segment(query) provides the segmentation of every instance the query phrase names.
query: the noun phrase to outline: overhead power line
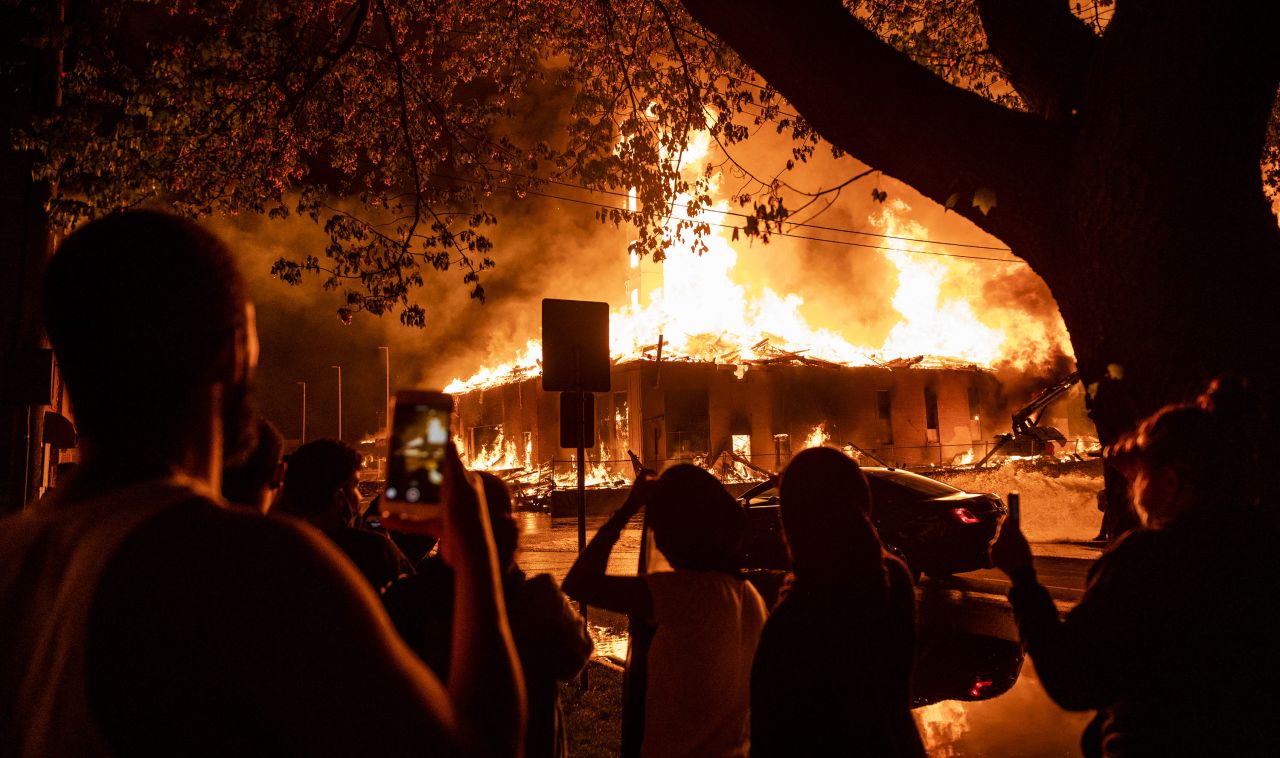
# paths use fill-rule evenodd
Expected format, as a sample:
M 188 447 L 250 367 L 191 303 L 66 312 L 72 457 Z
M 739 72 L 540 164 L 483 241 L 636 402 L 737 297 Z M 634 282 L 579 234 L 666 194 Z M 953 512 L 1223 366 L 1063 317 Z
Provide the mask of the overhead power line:
M 845 240 L 835 240 L 789 232 L 770 232 L 770 236 L 798 239 L 856 248 L 923 255 L 1019 265 L 1026 265 L 1024 260 L 1016 259 L 912 249 L 904 249 Z M 626 210 L 617 206 L 576 198 L 572 198 L 528 189 L 524 194 L 610 210 Z M 703 222 L 695 221 L 695 223 L 705 223 L 709 226 L 727 229 L 738 229 L 735 225 L 707 221 Z M 514 192 L 518 191 L 514 188 L 504 188 Z M 912 240 L 926 242 L 928 240 Z M 844 231 L 833 228 L 829 228 L 838 231 Z
M 822 225 L 805 222 L 783 222 L 787 227 L 809 229 L 898 241 L 941 246 L 1012 253 L 1008 247 L 955 242 L 887 234 L 848 228 Z M 607 210 L 629 211 L 624 207 L 534 190 L 503 186 L 498 189 L 591 206 Z M 877 250 L 899 250 L 897 248 L 840 240 L 832 240 L 787 232 L 771 232 L 772 236 L 781 236 Z M 1011 263 L 1023 263 L 1023 260 L 936 251 L 904 250 L 908 252 L 938 256 Z M 608 195 L 630 199 L 630 194 L 621 191 L 590 188 L 560 180 L 540 179 L 539 182 L 560 186 L 590 193 Z M 433 173 L 433 177 L 477 185 L 482 184 L 479 180 Z M 727 210 L 709 210 L 708 212 L 745 219 L 753 217 L 748 214 Z M 728 229 L 740 228 L 730 224 L 705 221 L 711 226 Z M 672 202 L 671 207 L 687 210 L 690 204 Z M 494 171 L 521 178 L 532 178 L 510 172 Z M 689 219 L 697 224 L 702 222 L 696 219 Z

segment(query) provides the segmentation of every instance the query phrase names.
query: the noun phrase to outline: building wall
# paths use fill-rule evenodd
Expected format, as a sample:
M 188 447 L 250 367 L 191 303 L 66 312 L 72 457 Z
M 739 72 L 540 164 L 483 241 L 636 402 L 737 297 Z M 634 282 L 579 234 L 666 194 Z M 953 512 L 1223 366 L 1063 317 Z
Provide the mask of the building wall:
M 597 442 L 587 459 L 600 460 L 601 444 L 619 476 L 629 470 L 626 452 L 633 449 L 648 466 L 659 469 L 671 463 L 716 456 L 733 445 L 733 437 L 747 437 L 753 464 L 777 471 L 821 424 L 833 445 L 857 447 L 892 465 L 945 465 L 972 448 L 981 457 L 981 439 L 1007 429 L 1008 424 L 977 421 L 998 396 L 999 384 L 991 373 L 974 369 L 859 368 L 789 365 L 753 366 L 741 376 L 733 365 L 635 362 L 614 367 L 611 392 L 596 394 L 595 423 Z M 538 377 L 461 395 L 457 403 L 459 427 L 468 455 L 474 460 L 480 445 L 495 438 L 498 426 L 523 459 L 526 433 L 534 466 L 556 460 L 566 466 L 574 451 L 559 448 L 559 394 L 541 391 Z M 929 396 L 936 400 L 936 420 L 926 407 Z

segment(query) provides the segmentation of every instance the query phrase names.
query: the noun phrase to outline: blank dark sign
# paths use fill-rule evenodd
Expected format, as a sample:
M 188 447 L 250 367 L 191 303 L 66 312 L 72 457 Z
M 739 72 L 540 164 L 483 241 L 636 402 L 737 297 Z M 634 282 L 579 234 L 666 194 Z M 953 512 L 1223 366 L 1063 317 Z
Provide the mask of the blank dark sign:
M 595 397 L 593 393 L 562 392 L 560 396 L 560 448 L 592 448 L 596 445 L 595 432 Z M 579 426 L 585 423 L 584 438 L 579 445 Z
M 606 392 L 610 389 L 609 327 L 609 306 L 604 302 L 544 299 L 542 303 L 543 385 L 544 391 L 567 391 Z

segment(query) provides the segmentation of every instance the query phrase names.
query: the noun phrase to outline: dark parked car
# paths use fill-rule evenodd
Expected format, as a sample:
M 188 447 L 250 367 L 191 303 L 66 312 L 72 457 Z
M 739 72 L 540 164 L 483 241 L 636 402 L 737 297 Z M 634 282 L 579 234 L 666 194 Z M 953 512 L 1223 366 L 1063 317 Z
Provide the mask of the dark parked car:
M 997 495 L 984 493 L 968 493 L 944 483 L 901 469 L 863 467 L 872 495 L 872 519 L 887 549 L 904 560 L 917 577 L 921 572 L 937 577 L 989 567 L 988 547 L 1006 513 L 1006 507 Z M 788 560 L 782 534 L 776 478 L 772 478 L 745 492 L 740 499 L 747 510 L 750 527 L 745 547 L 744 568 L 751 570 L 778 570 L 787 568 Z

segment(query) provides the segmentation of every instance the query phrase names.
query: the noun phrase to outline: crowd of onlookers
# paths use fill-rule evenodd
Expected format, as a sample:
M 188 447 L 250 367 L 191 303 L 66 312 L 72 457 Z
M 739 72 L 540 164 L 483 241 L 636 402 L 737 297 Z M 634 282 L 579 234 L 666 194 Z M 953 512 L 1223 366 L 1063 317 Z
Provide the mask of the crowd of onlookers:
M 870 516 L 875 506 L 859 465 L 835 448 L 816 448 L 794 455 L 779 477 L 781 521 L 793 565 L 773 609 L 738 568 L 747 515 L 716 478 L 692 464 L 639 473 L 623 506 L 602 525 L 563 581 L 522 572 L 510 491 L 495 476 L 466 470 L 451 447 L 446 458 L 442 520 L 428 525 L 402 521 L 369 528 L 379 509 L 357 491 L 360 455 L 339 440 L 312 440 L 285 456 L 279 431 L 254 413 L 251 388 L 258 350 L 253 310 L 229 250 L 206 230 L 167 214 L 131 211 L 90 223 L 67 238 L 49 264 L 44 295 L 46 326 L 83 439 L 77 469 L 38 505 L 0 521 L 0 756 L 322 754 L 565 755 L 567 747 L 556 683 L 574 678 L 592 654 L 592 640 L 568 597 L 630 616 L 633 634 L 627 681 L 630 714 L 619 751 L 640 756 L 922 756 L 926 752 L 911 714 L 909 684 L 915 645 L 915 594 L 910 570 L 882 546 Z M 1114 541 L 1093 568 L 1080 603 L 1063 615 L 1037 577 L 1035 559 L 1016 518 L 1007 519 L 992 547 L 992 562 L 1011 578 L 1009 599 L 1022 641 L 1046 690 L 1062 707 L 1098 712 L 1081 742 L 1085 756 L 1272 755 L 1269 721 L 1280 705 L 1280 655 L 1264 618 L 1280 579 L 1275 526 L 1261 478 L 1256 400 L 1242 383 L 1223 379 L 1195 400 L 1162 408 L 1108 450 L 1108 462 L 1126 474 L 1141 527 Z M 642 511 L 654 548 L 641 575 L 611 575 L 605 568 L 626 524 Z M 818 640 L 833 627 L 848 635 L 836 656 Z

